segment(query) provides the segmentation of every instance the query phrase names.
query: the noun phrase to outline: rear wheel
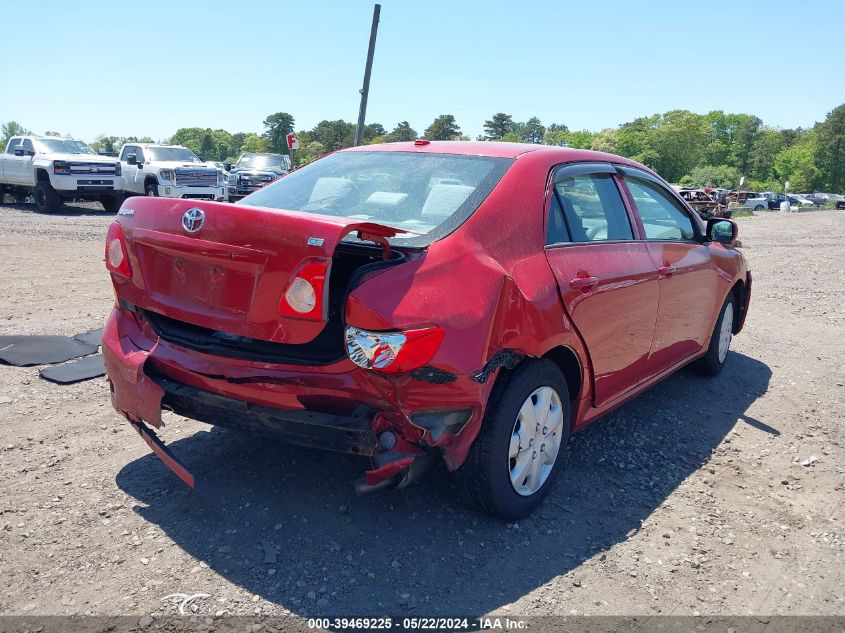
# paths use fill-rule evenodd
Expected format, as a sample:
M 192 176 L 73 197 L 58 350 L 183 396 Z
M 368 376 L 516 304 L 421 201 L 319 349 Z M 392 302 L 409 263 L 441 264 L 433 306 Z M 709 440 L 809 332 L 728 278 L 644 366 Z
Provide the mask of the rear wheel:
M 697 363 L 698 368 L 704 375 L 714 376 L 721 372 L 726 360 L 732 338 L 736 309 L 736 302 L 732 292 L 726 300 L 715 325 L 707 352 Z
M 61 199 L 58 194 L 52 186 L 49 181 L 39 181 L 36 185 L 33 194 L 37 210 L 42 213 L 56 210 L 61 204 Z
M 148 182 L 145 186 L 145 195 L 152 197 L 158 197 L 158 188 L 157 183 L 153 182 Z
M 566 449 L 571 427 L 571 413 L 569 395 L 565 379 L 557 366 L 549 360 L 530 360 L 517 367 L 501 386 L 497 384 L 492 393 L 480 431 L 465 462 L 457 471 L 458 485 L 461 494 L 467 501 L 481 510 L 504 519 L 517 519 L 527 516 L 543 501 L 566 458 Z

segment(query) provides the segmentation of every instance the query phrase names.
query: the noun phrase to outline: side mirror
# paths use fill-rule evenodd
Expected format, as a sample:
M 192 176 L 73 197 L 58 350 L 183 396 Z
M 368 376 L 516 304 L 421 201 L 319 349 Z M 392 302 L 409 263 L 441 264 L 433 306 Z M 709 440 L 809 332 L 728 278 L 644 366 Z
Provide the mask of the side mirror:
M 17 147 L 14 151 L 14 156 L 34 156 L 35 154 L 34 150 L 28 150 L 21 147 Z
M 232 168 L 232 164 L 230 163 L 224 163 L 224 170 L 228 172 L 229 170 L 230 172 Z
M 137 159 L 136 154 L 132 153 L 129 153 L 126 158 L 126 162 L 130 165 L 136 165 L 137 163 Z
M 736 241 L 738 234 L 738 226 L 734 221 L 726 219 L 716 218 L 712 218 L 707 221 L 707 226 L 706 235 L 708 240 L 721 243 L 730 244 Z

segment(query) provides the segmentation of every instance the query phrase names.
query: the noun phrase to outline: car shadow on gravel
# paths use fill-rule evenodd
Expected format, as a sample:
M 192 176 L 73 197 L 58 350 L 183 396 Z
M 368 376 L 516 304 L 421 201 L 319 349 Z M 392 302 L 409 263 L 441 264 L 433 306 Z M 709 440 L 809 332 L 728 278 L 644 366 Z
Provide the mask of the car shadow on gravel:
M 357 497 L 350 484 L 367 465 L 358 459 L 255 440 L 244 434 L 213 429 L 172 442 L 171 448 L 213 492 L 204 499 L 189 491 L 151 454 L 126 465 L 117 476 L 117 485 L 140 503 L 134 508 L 144 519 L 159 526 L 176 545 L 236 585 L 303 616 L 359 614 L 468 615 L 486 613 L 513 602 L 557 576 L 575 571 L 590 558 L 612 573 L 628 573 L 637 568 L 632 560 L 626 568 L 600 554 L 630 536 L 691 473 L 702 467 L 733 426 L 742 424 L 748 407 L 767 390 L 771 372 L 763 362 L 733 352 L 725 369 L 716 379 L 706 379 L 689 370 L 681 371 L 575 436 L 570 444 L 570 465 L 538 512 L 517 524 L 507 524 L 479 514 L 459 503 L 450 476 L 440 467 L 420 483 L 402 491 Z M 213 583 L 190 575 L 187 568 L 169 571 L 182 579 L 176 591 L 215 593 Z M 763 432 L 776 433 L 775 421 L 747 419 Z M 162 568 L 174 565 L 164 555 L 154 563 Z M 583 600 L 601 599 L 584 588 Z M 564 583 L 564 591 L 582 591 L 572 583 Z M 251 613 L 253 604 L 240 605 Z
M 103 207 L 99 203 L 93 202 L 80 202 L 78 203 L 66 203 L 55 209 L 44 213 L 38 211 L 34 204 L 18 203 L 7 203 L 0 205 L 0 207 L 37 215 L 63 217 L 86 217 L 111 216 L 115 213 L 105 211 Z

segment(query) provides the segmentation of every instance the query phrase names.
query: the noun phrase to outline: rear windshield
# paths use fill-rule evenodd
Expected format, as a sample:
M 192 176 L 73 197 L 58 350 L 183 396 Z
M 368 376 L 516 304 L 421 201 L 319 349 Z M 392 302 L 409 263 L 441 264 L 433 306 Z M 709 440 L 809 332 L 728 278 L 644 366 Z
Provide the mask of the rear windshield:
M 244 198 L 240 203 L 249 205 L 315 213 L 383 224 L 405 231 L 391 241 L 410 246 L 424 246 L 450 233 L 471 215 L 496 185 L 513 160 L 504 158 L 408 152 L 339 152 L 313 162 Z

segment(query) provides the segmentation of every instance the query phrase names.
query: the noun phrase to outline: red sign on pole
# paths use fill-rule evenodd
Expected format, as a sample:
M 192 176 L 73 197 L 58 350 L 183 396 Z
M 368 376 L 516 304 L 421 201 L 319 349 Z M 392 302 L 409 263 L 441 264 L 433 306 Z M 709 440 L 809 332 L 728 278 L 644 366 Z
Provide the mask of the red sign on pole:
M 286 135 L 287 143 L 287 147 L 291 150 L 299 149 L 299 144 L 296 138 L 295 133 L 290 133 Z

